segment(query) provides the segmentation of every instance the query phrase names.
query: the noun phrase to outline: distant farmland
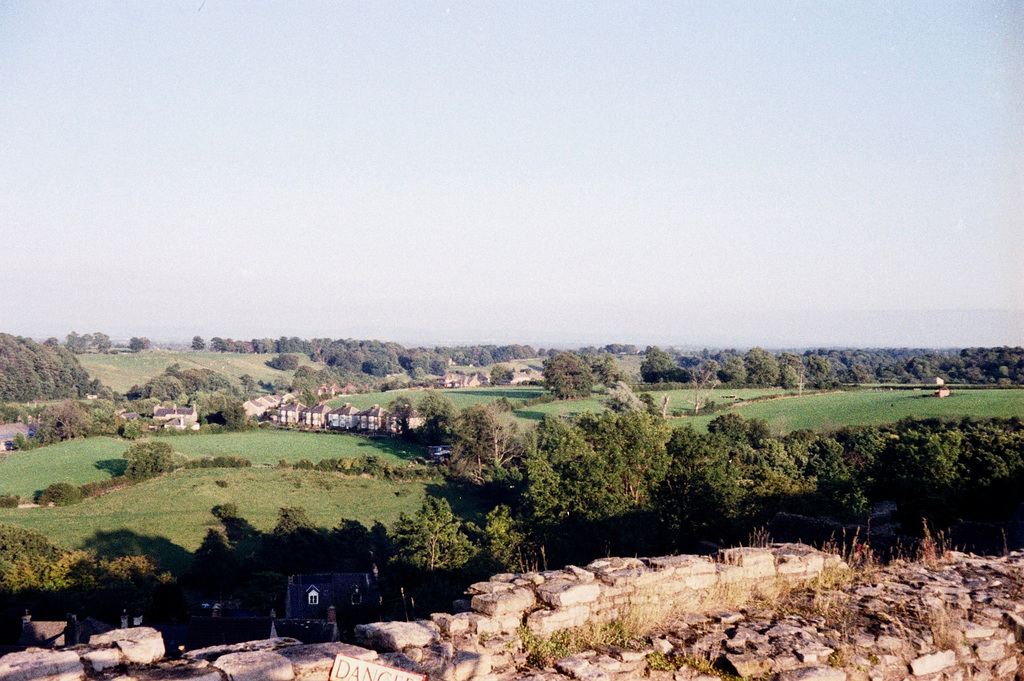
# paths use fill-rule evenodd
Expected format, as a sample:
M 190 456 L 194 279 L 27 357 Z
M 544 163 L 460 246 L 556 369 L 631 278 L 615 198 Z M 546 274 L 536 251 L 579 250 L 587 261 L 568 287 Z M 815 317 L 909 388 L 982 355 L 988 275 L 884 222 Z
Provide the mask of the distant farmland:
M 423 455 L 423 448 L 397 439 L 371 439 L 357 435 L 273 430 L 255 430 L 241 433 L 195 434 L 158 438 L 189 458 L 199 458 L 208 456 L 233 455 L 249 459 L 255 465 L 275 465 L 282 459 L 292 463 L 305 458 L 315 462 L 327 458 L 339 458 L 375 455 L 392 464 L 408 461 Z M 15 493 L 27 501 L 31 501 L 35 493 L 56 482 L 66 482 L 77 486 L 106 479 L 122 472 L 126 464 L 122 456 L 131 443 L 106 437 L 95 437 L 70 441 L 34 450 L 8 453 L 0 458 L 0 493 Z
M 127 552 L 143 553 L 157 559 L 163 567 L 179 575 L 191 562 L 191 554 L 200 544 L 208 528 L 219 524 L 209 511 L 217 504 L 236 503 L 241 516 L 250 521 L 259 531 L 270 531 L 276 522 L 279 507 L 303 506 L 314 523 L 323 527 L 334 527 L 343 519 L 354 519 L 368 526 L 378 520 L 389 527 L 402 512 L 411 513 L 420 508 L 427 493 L 448 498 L 455 511 L 479 523 L 488 509 L 477 507 L 477 500 L 465 498 L 448 487 L 422 482 L 394 482 L 363 478 L 347 478 L 329 472 L 264 469 L 206 469 L 181 471 L 69 507 L 55 508 L 0 509 L 0 522 L 38 530 L 63 547 L 92 549 L 102 556 Z
M 224 374 L 236 382 L 243 374 L 248 374 L 258 381 L 291 382 L 294 372 L 277 370 L 266 366 L 265 362 L 276 355 L 202 352 L 175 352 L 155 350 L 136 353 L 100 354 L 83 354 L 76 357 L 93 379 L 97 379 L 117 392 L 126 392 L 134 385 L 140 385 L 163 372 L 168 367 L 177 362 L 183 368 L 199 368 L 210 369 Z M 306 355 L 298 354 L 300 365 L 313 364 Z

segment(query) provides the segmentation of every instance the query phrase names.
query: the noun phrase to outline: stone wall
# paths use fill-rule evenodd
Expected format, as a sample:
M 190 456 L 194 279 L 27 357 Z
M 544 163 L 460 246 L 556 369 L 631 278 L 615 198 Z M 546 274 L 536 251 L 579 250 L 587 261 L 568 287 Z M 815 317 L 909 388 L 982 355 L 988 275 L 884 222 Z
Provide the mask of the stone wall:
M 796 544 L 724 550 L 717 557 L 677 556 L 643 559 L 608 558 L 555 571 L 499 575 L 470 587 L 468 610 L 454 614 L 438 613 L 428 620 L 359 625 L 356 646 L 341 644 L 303 645 L 289 638 L 192 651 L 179 661 L 162 661 L 163 643 L 156 631 L 144 628 L 122 630 L 91 639 L 90 644 L 60 651 L 28 651 L 0 657 L 0 681 L 107 679 L 150 681 L 172 680 L 325 679 L 335 654 L 343 653 L 422 673 L 443 681 L 568 681 L 625 681 L 644 677 L 661 681 L 720 681 L 709 673 L 782 681 L 1007 681 L 1016 675 L 1024 637 L 1024 554 L 982 559 L 957 553 L 930 565 L 896 563 L 881 569 L 849 571 L 839 558 Z M 554 660 L 545 668 L 530 668 L 523 639 L 546 638 L 562 630 L 627 618 L 646 620 L 649 634 L 628 649 L 605 645 Z M 776 594 L 777 600 L 743 600 L 757 591 Z

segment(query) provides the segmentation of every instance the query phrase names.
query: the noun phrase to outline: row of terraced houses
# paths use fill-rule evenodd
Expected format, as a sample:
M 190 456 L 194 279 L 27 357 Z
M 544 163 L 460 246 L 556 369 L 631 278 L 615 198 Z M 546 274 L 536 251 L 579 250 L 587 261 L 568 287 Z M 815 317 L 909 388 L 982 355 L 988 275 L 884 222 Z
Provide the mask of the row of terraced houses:
M 275 395 L 265 396 L 245 402 L 243 406 L 250 417 L 257 418 L 268 418 L 280 425 L 303 425 L 311 428 L 358 431 L 372 433 L 396 434 L 401 432 L 401 421 L 398 415 L 376 405 L 362 411 L 348 403 L 334 410 L 324 403 L 320 403 L 314 406 L 307 406 L 293 399 L 295 395 L 287 394 L 282 396 Z M 421 426 L 424 419 L 414 410 L 408 414 L 407 427 L 411 429 Z

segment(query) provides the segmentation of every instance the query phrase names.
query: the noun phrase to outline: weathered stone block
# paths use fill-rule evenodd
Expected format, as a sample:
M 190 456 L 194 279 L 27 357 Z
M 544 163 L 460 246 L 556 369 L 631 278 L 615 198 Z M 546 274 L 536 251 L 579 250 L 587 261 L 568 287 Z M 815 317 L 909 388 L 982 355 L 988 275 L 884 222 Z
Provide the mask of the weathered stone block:
M 584 583 L 565 581 L 551 581 L 537 587 L 537 596 L 543 601 L 556 608 L 569 607 L 595 601 L 601 596 L 600 586 L 594 582 Z
M 469 619 L 469 623 L 470 631 L 479 635 L 494 635 L 501 633 L 501 623 L 496 619 L 475 613 L 472 613 Z
M 988 640 L 979 642 L 975 646 L 975 652 L 979 659 L 986 662 L 993 662 L 1002 659 L 1006 654 L 1006 648 L 1004 643 L 999 640 Z
M 378 659 L 378 655 L 375 651 L 353 645 L 337 642 L 295 646 L 282 649 L 277 652 L 291 663 L 295 678 L 299 680 L 311 679 L 323 679 L 327 677 L 333 665 L 335 657 L 341 654 L 361 660 L 372 662 Z
M 219 658 L 211 664 L 225 673 L 230 681 L 290 681 L 294 678 L 294 674 L 291 662 L 279 652 L 273 651 L 254 651 L 250 652 L 230 653 Z
M 955 665 L 956 657 L 954 651 L 950 650 L 945 650 L 939 652 L 923 655 L 910 662 L 912 673 L 916 676 L 924 676 L 936 673 Z
M 0 678 L 4 681 L 79 681 L 84 678 L 85 671 L 77 653 L 70 651 L 30 650 L 6 655 L 0 660 Z
M 848 675 L 843 670 L 825 666 L 818 666 L 784 671 L 779 676 L 779 681 L 846 681 Z
M 121 654 L 119 649 L 115 648 L 105 648 L 89 651 L 81 656 L 83 663 L 88 665 L 94 672 L 101 672 L 121 664 Z
M 120 649 L 125 662 L 132 664 L 149 664 L 162 658 L 166 652 L 162 635 L 157 630 L 150 627 L 134 627 L 123 629 L 115 629 L 106 633 L 92 636 L 88 644 L 94 647 L 108 647 L 115 646 Z
M 477 595 L 473 597 L 471 602 L 473 610 L 490 616 L 500 616 L 512 613 L 522 613 L 536 604 L 536 597 L 531 589 L 523 588 L 516 588 L 508 591 Z
M 479 653 L 459 651 L 445 668 L 443 678 L 447 681 L 464 681 L 485 676 L 491 672 L 491 661 L 489 655 Z
M 772 666 L 772 662 L 769 658 L 757 656 L 747 653 L 741 654 L 726 654 L 725 658 L 732 667 L 736 675 L 745 678 L 758 677 L 766 674 L 771 671 Z
M 438 639 L 438 633 L 428 623 L 421 621 L 414 622 L 391 622 L 355 625 L 355 638 L 358 643 L 381 652 L 400 652 L 409 647 L 426 647 Z

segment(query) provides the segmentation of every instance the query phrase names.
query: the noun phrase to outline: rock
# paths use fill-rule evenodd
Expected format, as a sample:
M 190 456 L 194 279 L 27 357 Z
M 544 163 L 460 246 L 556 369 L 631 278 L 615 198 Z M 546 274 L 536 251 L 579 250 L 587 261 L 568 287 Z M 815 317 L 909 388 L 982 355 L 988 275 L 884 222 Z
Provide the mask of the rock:
M 332 667 L 336 656 L 341 654 L 361 660 L 372 662 L 378 660 L 378 655 L 375 651 L 339 642 L 293 646 L 282 649 L 277 653 L 289 661 L 296 679 L 326 678 Z
M 758 677 L 768 673 L 772 668 L 772 663 L 770 659 L 745 653 L 743 654 L 726 654 L 725 658 L 738 676 L 745 678 Z
M 499 617 L 511 614 L 524 612 L 533 606 L 537 601 L 533 591 L 527 588 L 516 588 L 507 591 L 476 595 L 472 599 L 471 603 L 473 610 L 486 615 Z
M 157 630 L 149 627 L 134 627 L 123 629 L 115 629 L 106 633 L 92 636 L 89 641 L 89 645 L 95 647 L 108 647 L 115 646 L 119 648 L 125 662 L 132 664 L 150 664 L 162 658 L 166 652 L 162 635 Z
M 491 670 L 490 655 L 463 651 L 459 651 L 446 667 L 444 678 L 448 681 L 467 681 L 490 674 Z
M 83 663 L 88 664 L 91 669 L 96 672 L 101 672 L 121 664 L 121 654 L 119 649 L 115 648 L 105 648 L 90 651 L 81 656 Z
M 84 678 L 85 671 L 78 655 L 73 651 L 56 651 L 35 649 L 21 652 L 11 653 L 0 658 L 0 678 L 4 681 L 79 681 Z
M 566 581 L 550 581 L 537 587 L 537 594 L 542 601 L 556 608 L 568 607 L 595 601 L 601 595 L 601 587 L 595 582 L 582 583 Z
M 288 658 L 276 651 L 251 651 L 249 652 L 229 653 L 218 658 L 212 665 L 225 673 L 230 681 L 291 681 L 294 677 L 293 667 Z
M 979 659 L 986 662 L 993 662 L 1001 659 L 1006 656 L 1006 648 L 1004 642 L 1000 640 L 979 641 L 975 646 L 975 651 Z
M 425 622 L 418 621 L 414 622 L 392 622 L 355 625 L 355 637 L 357 642 L 381 652 L 400 652 L 410 647 L 425 647 L 436 641 L 438 637 L 437 632 Z
M 843 670 L 825 666 L 817 666 L 785 671 L 779 675 L 779 681 L 846 681 L 848 675 Z
M 956 659 L 955 654 L 951 649 L 920 656 L 910 663 L 912 673 L 916 676 L 924 676 L 936 673 L 955 665 Z

